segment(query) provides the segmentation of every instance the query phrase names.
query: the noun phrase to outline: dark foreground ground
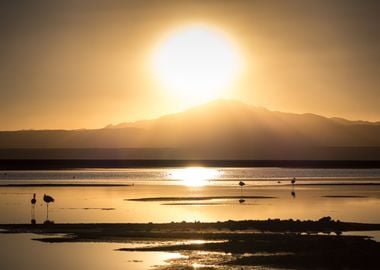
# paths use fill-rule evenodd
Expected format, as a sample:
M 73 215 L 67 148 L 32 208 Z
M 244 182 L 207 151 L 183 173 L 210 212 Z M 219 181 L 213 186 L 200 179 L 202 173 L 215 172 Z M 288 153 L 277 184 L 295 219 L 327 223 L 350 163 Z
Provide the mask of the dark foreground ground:
M 196 223 L 134 224 L 55 224 L 49 223 L 37 225 L 0 225 L 0 229 L 6 230 L 4 233 L 32 233 L 50 236 L 38 238 L 34 240 L 46 242 L 118 242 L 122 243 L 152 241 L 159 244 L 133 248 L 121 248 L 120 251 L 175 251 L 186 255 L 186 259 L 173 260 L 170 265 L 161 269 L 194 269 L 189 262 L 195 262 L 200 265 L 205 264 L 214 266 L 199 266 L 198 269 L 227 269 L 231 267 L 239 269 L 251 269 L 246 267 L 258 266 L 291 269 L 379 269 L 380 243 L 374 241 L 365 236 L 347 236 L 341 234 L 348 231 L 367 231 L 380 230 L 380 224 L 368 224 L 333 221 L 328 216 L 317 221 L 270 220 L 262 221 L 232 221 L 209 223 L 194 222 Z M 202 243 L 185 242 L 188 240 L 206 240 Z M 50 234 L 63 234 L 64 236 L 54 236 Z

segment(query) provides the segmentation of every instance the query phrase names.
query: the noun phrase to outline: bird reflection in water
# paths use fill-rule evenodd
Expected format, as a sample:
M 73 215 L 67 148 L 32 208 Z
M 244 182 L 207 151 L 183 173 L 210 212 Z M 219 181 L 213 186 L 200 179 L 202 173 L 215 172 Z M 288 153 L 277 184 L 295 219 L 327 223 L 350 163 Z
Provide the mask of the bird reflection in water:
M 49 219 L 45 220 L 43 224 L 46 225 L 50 225 L 54 224 L 54 221 L 52 220 L 47 220 Z
M 241 204 L 245 203 L 246 200 L 242 198 L 240 199 L 239 200 L 240 205 Z

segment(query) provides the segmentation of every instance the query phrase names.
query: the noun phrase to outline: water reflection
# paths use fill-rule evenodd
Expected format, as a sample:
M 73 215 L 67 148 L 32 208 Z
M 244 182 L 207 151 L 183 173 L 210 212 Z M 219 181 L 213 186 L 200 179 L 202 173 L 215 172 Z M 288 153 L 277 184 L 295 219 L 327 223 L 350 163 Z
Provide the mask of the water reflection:
M 221 174 L 221 172 L 215 169 L 210 168 L 194 167 L 190 167 L 188 168 L 180 169 L 176 169 L 172 170 L 169 174 L 169 178 L 174 180 L 178 180 L 182 181 L 182 184 L 186 186 L 204 186 L 208 184 L 208 181 L 212 180 L 219 177 Z
M 245 199 L 241 199 L 243 198 L 239 199 L 239 203 L 242 204 L 245 202 Z
M 43 224 L 46 225 L 53 225 L 54 223 L 54 221 L 52 220 L 46 219 L 48 220 L 45 220 Z
M 129 269 L 140 270 L 152 269 L 154 265 L 168 265 L 167 260 L 180 258 L 183 256 L 177 253 L 155 252 L 114 252 L 119 248 L 123 247 L 123 244 L 113 243 L 104 243 L 100 244 L 94 243 L 71 243 L 49 244 L 30 240 L 37 235 L 27 234 L 0 234 L 0 261 L 1 269 L 7 270 L 30 269 L 52 269 L 56 270 L 79 269 L 104 270 L 104 269 L 121 270 Z
M 233 186 L 207 185 L 200 188 L 191 188 L 180 185 L 163 185 L 152 183 L 148 185 L 136 185 L 132 187 L 7 187 L 1 187 L 0 206 L 0 223 L 30 223 L 33 218 L 39 223 L 43 223 L 46 219 L 46 206 L 42 199 L 44 192 L 58 199 L 54 203 L 49 205 L 49 215 L 48 220 L 53 220 L 57 223 L 103 223 L 153 222 L 190 221 L 199 220 L 203 222 L 212 221 L 259 219 L 277 218 L 286 219 L 290 218 L 303 220 L 308 219 L 316 220 L 327 215 L 345 221 L 380 223 L 380 218 L 378 211 L 380 204 L 380 186 L 372 185 L 347 185 L 313 185 L 305 186 L 297 183 L 293 190 L 297 195 L 295 200 L 292 195 L 292 186 L 287 185 L 265 186 L 258 186 L 252 182 L 243 188 L 243 197 L 237 180 Z M 151 197 L 165 198 L 169 197 L 180 198 L 202 198 L 199 200 L 186 202 L 174 201 L 170 204 L 165 201 L 132 201 L 128 199 L 146 198 Z M 31 215 L 31 200 L 33 192 L 37 194 L 37 202 L 35 208 L 35 216 Z M 234 203 L 229 199 L 220 200 L 225 197 L 233 197 Z M 205 196 L 218 199 L 204 200 Z M 245 207 L 236 208 L 237 203 Z

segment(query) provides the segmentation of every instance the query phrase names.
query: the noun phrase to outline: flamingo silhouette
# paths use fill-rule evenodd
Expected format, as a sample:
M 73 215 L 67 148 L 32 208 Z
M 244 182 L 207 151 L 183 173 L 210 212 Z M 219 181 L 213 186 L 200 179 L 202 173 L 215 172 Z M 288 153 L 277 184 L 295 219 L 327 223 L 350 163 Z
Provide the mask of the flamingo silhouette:
M 292 180 L 291 179 L 292 189 L 291 194 L 294 199 L 296 196 L 296 194 L 294 188 L 296 182 L 296 178 L 294 176 Z
M 296 182 L 296 178 L 295 177 L 291 180 L 291 184 L 294 186 Z
M 34 192 L 33 197 L 31 200 L 32 207 L 33 206 L 35 206 L 36 202 L 36 195 Z
M 46 218 L 48 221 L 48 213 L 49 209 L 48 207 L 49 203 L 53 203 L 55 201 L 53 197 L 45 194 L 44 195 L 43 199 L 47 206 L 47 218 Z
M 240 180 L 239 185 L 241 188 L 241 198 L 242 196 L 242 189 L 244 185 L 245 187 L 245 184 L 242 180 L 241 182 Z
M 31 206 L 32 204 L 31 213 L 31 224 L 36 224 L 35 215 L 35 210 L 36 200 L 37 202 L 36 198 L 36 194 L 34 192 L 33 197 L 31 200 Z

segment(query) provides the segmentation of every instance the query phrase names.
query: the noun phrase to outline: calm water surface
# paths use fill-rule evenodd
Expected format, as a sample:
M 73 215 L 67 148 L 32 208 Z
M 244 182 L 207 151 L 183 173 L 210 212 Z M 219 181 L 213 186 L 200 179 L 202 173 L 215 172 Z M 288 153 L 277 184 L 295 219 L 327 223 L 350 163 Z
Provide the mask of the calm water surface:
M 92 222 L 142 222 L 201 221 L 220 221 L 232 219 L 264 219 L 271 218 L 316 219 L 329 215 L 335 219 L 362 222 L 380 222 L 380 169 L 292 169 L 270 168 L 165 168 L 160 169 L 82 170 L 47 171 L 0 171 L 0 223 L 29 223 L 33 217 L 40 224 L 47 219 L 47 210 L 42 198 L 45 193 L 55 197 L 55 202 L 49 206 L 49 219 L 59 223 Z M 79 184 L 128 184 L 133 186 L 48 186 L 37 186 L 41 184 Z M 174 201 L 130 201 L 129 199 L 145 198 L 176 197 Z M 180 200 L 182 197 L 217 197 L 199 201 Z M 274 197 L 262 199 L 258 198 L 246 199 L 243 203 L 239 202 L 239 196 L 255 196 Z M 30 203 L 33 193 L 37 194 L 37 206 L 33 209 Z M 4 186 L 9 184 L 31 184 L 36 186 Z M 297 181 L 293 188 L 289 181 L 295 176 Z M 241 189 L 238 184 L 241 179 L 247 184 Z M 235 196 L 236 198 L 222 198 L 226 196 Z
M 291 169 L 269 168 L 162 168 L 156 169 L 34 171 L 0 171 L 0 223 L 30 223 L 33 218 L 39 224 L 48 219 L 57 223 L 130 222 L 212 221 L 279 218 L 284 219 L 317 219 L 326 216 L 345 221 L 380 223 L 380 169 Z M 49 244 L 29 240 L 34 236 L 28 234 L 14 235 L 0 235 L 0 248 L 0 255 L 1 269 L 10 270 L 31 268 L 38 269 L 64 269 L 108 269 L 111 264 L 113 269 L 151 269 L 152 265 L 164 265 L 166 261 L 181 254 L 158 252 L 118 252 L 113 249 L 122 248 L 124 244 L 69 243 Z M 55 202 L 49 205 L 49 212 L 42 198 L 45 193 L 55 197 Z M 157 197 L 173 197 L 167 200 L 133 201 L 129 199 L 153 198 Z M 30 202 L 34 192 L 37 196 L 37 205 L 33 208 Z M 192 200 L 188 197 L 210 197 L 205 200 Z M 131 186 L 94 186 L 92 185 L 118 184 Z M 378 232 L 358 234 L 372 235 L 379 239 Z M 296 184 L 292 187 L 290 180 L 296 176 Z M 244 181 L 246 185 L 242 188 L 238 185 L 239 181 Z M 64 186 L 40 186 L 46 184 L 60 184 Z M 240 198 L 246 196 L 256 196 L 256 198 Z M 7 186 L 11 184 L 24 185 L 25 186 Z M 73 186 L 73 184 L 86 184 L 83 186 Z
M 146 169 L 99 169 L 77 170 L 41 171 L 0 171 L 0 184 L 29 183 L 52 183 L 75 183 L 80 181 L 80 183 L 108 183 L 125 184 L 134 182 L 150 184 L 173 184 L 172 182 L 180 181 L 184 180 L 179 178 L 189 177 L 195 180 L 201 176 L 211 180 L 213 184 L 219 184 L 220 181 L 232 181 L 240 180 L 253 181 L 258 180 L 266 183 L 265 181 L 288 179 L 294 177 L 300 180 L 313 180 L 317 181 L 342 180 L 348 180 L 352 179 L 359 180 L 363 180 L 380 179 L 380 169 L 314 169 L 292 168 L 278 168 L 274 167 L 270 168 L 196 168 L 168 168 Z M 189 176 L 184 176 L 189 169 Z
M 181 257 L 179 253 L 157 252 L 124 252 L 114 250 L 125 246 L 125 244 L 104 243 L 100 244 L 94 243 L 44 243 L 36 241 L 31 241 L 32 238 L 37 238 L 40 236 L 29 234 L 0 234 L 0 265 L 2 270 L 38 269 L 73 270 L 85 269 L 94 270 L 102 270 L 107 269 L 120 270 L 130 269 L 143 270 L 150 269 L 155 266 L 167 264 L 167 260 Z

